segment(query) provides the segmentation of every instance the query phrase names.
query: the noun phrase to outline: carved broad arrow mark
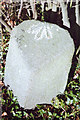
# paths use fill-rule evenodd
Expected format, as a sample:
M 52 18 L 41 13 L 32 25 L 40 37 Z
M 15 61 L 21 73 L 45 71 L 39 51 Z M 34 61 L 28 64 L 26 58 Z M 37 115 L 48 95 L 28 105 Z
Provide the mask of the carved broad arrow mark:
M 34 38 L 34 39 L 39 40 L 43 38 L 43 37 L 47 39 L 48 39 L 52 38 L 52 34 L 50 30 L 51 28 L 52 30 L 52 26 L 50 29 L 50 26 L 46 24 L 47 23 L 42 23 L 43 26 L 38 25 L 40 24 L 36 25 L 33 25 L 26 31 L 31 34 L 31 33 L 35 35 Z M 45 24 L 45 27 L 44 25 Z

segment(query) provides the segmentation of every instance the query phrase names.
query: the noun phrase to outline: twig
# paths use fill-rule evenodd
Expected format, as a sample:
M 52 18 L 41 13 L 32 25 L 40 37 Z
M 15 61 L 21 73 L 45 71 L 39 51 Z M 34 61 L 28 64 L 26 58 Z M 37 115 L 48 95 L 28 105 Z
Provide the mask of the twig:
M 18 19 L 19 19 L 21 12 L 23 4 L 23 0 L 21 0 L 21 3 L 18 15 Z
M 0 11 L 5 18 L 9 23 L 11 26 L 11 28 L 13 28 L 12 23 L 11 25 L 10 21 L 1 9 L 0 10 Z
M 66 111 L 63 107 L 59 105 L 60 109 L 61 108 L 65 113 Z
M 5 19 L 7 17 L 1 9 L 0 10 L 0 12 L 4 15 Z
M 0 18 L 1 25 L 2 23 L 10 33 L 11 32 L 11 28 L 5 23 L 7 22 L 5 22 Z

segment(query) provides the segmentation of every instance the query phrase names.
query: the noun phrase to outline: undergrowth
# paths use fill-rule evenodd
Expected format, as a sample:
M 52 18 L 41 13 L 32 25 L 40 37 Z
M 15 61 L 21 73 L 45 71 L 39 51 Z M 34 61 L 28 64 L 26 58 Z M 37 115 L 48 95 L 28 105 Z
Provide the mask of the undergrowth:
M 13 95 L 13 91 L 9 89 L 9 86 L 5 86 L 5 84 L 2 89 L 2 118 L 1 120 L 35 120 L 79 120 L 80 118 L 79 114 L 80 112 L 80 78 L 80 63 L 79 56 L 75 56 L 77 60 L 76 64 L 77 64 L 74 74 L 74 77 L 69 78 L 69 82 L 68 83 L 65 91 L 64 94 L 57 95 L 55 99 L 54 97 L 52 100 L 52 104 L 50 105 L 48 104 L 44 105 L 38 105 L 33 109 L 28 110 L 21 107 L 20 106 L 18 102 L 16 97 Z M 8 31 L 6 30 L 4 26 L 2 26 L 2 39 L 1 54 L 2 58 L 1 59 L 1 76 L 3 83 L 4 81 L 4 73 L 5 69 L 6 55 L 8 51 L 10 35 Z M 16 8 L 11 5 L 10 5 L 12 9 L 10 9 L 10 6 L 8 10 L 7 7 L 5 8 L 4 4 L 2 4 L 2 10 L 4 13 L 6 9 L 7 9 L 7 10 L 6 14 L 9 15 L 10 21 L 10 22 L 13 26 L 17 25 L 22 22 L 25 18 L 26 17 L 26 19 L 29 19 L 29 16 L 21 14 L 23 15 L 21 17 L 18 21 L 17 14 L 18 16 L 18 12 L 15 12 Z M 44 13 L 41 12 L 41 8 L 39 9 L 37 8 L 40 14 L 39 13 L 38 19 L 43 20 L 45 20 L 44 19 L 43 15 L 42 17 L 40 16 Z M 4 14 L 3 17 L 2 15 L 3 20 L 8 22 L 8 20 L 5 20 Z M 17 9 L 19 9 L 19 7 L 17 4 Z M 22 11 L 23 14 L 24 10 L 24 8 Z M 8 6 L 7 4 L 5 5 Z M 39 6 L 41 5 L 36 5 Z M 14 14 L 11 14 L 12 13 Z

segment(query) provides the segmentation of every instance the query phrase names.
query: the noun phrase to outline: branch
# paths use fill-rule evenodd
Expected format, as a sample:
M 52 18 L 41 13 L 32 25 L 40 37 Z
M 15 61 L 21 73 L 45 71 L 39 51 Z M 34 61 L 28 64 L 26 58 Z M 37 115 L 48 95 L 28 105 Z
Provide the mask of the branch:
M 36 19 L 37 19 L 37 12 L 35 6 L 35 0 L 30 0 L 30 4 L 32 9 L 33 14 L 33 18 Z
M 5 23 L 7 22 L 4 22 L 0 17 L 0 23 L 4 25 L 9 32 L 11 32 L 11 28 Z
M 0 11 L 5 18 L 9 23 L 11 27 L 12 28 L 13 28 L 12 24 L 11 24 L 9 19 L 7 19 L 7 17 L 1 9 L 0 10 Z
M 51 9 L 51 0 L 47 0 L 48 6 L 48 10 Z
M 67 7 L 68 6 L 63 3 L 65 2 L 61 2 L 64 0 L 60 1 L 60 5 L 62 9 L 62 13 L 63 21 L 63 25 L 64 25 L 70 28 L 70 24 L 68 18 Z
M 76 0 L 76 12 L 75 10 L 76 18 L 76 22 L 79 26 L 80 24 L 80 20 L 79 9 L 78 2 L 80 1 Z
M 21 3 L 18 15 L 18 19 L 19 19 L 21 12 L 23 4 L 23 0 L 21 0 Z

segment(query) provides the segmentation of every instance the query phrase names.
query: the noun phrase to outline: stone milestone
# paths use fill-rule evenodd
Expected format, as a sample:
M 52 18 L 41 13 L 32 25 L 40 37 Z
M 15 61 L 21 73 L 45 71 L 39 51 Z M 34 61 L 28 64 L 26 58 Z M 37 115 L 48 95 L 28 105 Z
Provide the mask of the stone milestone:
M 69 74 L 72 62 L 72 58 L 74 53 L 74 46 L 73 39 L 71 38 L 69 33 L 65 30 L 54 24 L 43 22 L 42 22 L 35 20 L 28 20 L 21 23 L 12 30 L 9 44 L 9 48 L 6 61 L 5 74 L 5 85 L 10 85 L 10 89 L 13 90 L 14 95 L 18 97 L 17 98 L 21 106 L 28 109 L 34 108 L 37 104 L 42 104 L 44 103 L 51 104 L 51 102 L 52 98 L 61 93 L 64 93 L 68 78 L 68 74 Z

